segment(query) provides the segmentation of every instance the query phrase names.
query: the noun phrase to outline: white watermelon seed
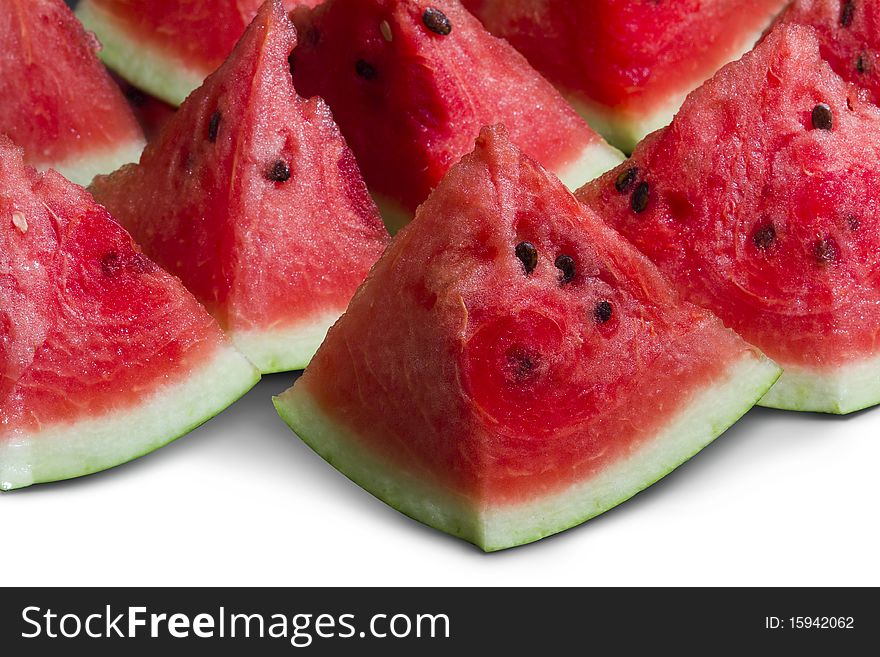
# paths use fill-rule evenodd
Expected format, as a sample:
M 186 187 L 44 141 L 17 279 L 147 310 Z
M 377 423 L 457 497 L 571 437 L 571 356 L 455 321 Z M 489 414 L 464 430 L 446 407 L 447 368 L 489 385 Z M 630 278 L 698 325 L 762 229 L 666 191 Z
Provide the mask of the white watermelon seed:
M 27 220 L 24 214 L 18 211 L 14 211 L 12 214 L 12 222 L 15 227 L 23 234 L 27 232 L 29 227 Z
M 380 24 L 380 31 L 385 41 L 390 42 L 393 40 L 393 35 L 390 24 L 384 19 Z

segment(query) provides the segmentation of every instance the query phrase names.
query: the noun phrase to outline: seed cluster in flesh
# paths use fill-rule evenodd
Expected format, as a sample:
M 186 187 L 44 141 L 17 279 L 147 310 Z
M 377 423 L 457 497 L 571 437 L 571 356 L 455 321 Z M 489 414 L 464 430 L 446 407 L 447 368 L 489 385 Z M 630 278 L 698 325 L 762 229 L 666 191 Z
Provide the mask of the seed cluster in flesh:
M 538 251 L 532 242 L 522 241 L 515 246 L 514 253 L 516 258 L 520 261 L 527 276 L 533 273 L 537 266 L 539 256 Z M 560 284 L 565 285 L 573 281 L 577 274 L 577 267 L 574 257 L 561 253 L 554 261 L 554 265 L 560 272 Z M 602 300 L 596 306 L 594 310 L 594 319 L 599 324 L 604 324 L 611 320 L 613 313 L 613 307 L 610 301 Z

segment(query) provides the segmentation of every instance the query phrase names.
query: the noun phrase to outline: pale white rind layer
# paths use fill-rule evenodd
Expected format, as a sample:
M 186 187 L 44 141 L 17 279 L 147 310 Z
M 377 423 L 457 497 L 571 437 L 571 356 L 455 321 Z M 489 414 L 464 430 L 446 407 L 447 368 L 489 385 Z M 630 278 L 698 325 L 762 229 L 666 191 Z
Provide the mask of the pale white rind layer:
M 126 164 L 138 162 L 145 145 L 144 139 L 139 138 L 131 142 L 113 148 L 91 153 L 62 162 L 54 162 L 36 165 L 38 169 L 44 170 L 53 168 L 69 180 L 79 185 L 88 186 L 97 175 L 110 174 Z
M 200 86 L 211 71 L 193 69 L 182 59 L 171 57 L 152 44 L 144 42 L 127 33 L 119 23 L 106 15 L 89 0 L 81 0 L 74 12 L 87 29 L 95 33 L 102 45 L 99 55 L 106 65 L 136 87 L 175 106 L 179 106 L 192 91 Z
M 224 346 L 206 363 L 184 381 L 167 384 L 135 407 L 126 407 L 98 418 L 42 427 L 39 433 L 10 436 L 0 439 L 0 491 L 28 486 L 32 484 L 73 478 L 107 469 L 151 452 L 183 435 L 222 411 L 247 392 L 260 379 L 259 372 L 232 346 Z
M 716 384 L 695 396 L 659 433 L 597 475 L 573 485 L 563 491 L 540 497 L 521 504 L 498 506 L 479 505 L 463 497 L 456 496 L 416 475 L 392 466 L 365 447 L 363 441 L 331 417 L 315 400 L 305 386 L 298 383 L 273 401 L 283 420 L 316 452 L 347 477 L 380 499 L 412 518 L 473 543 L 487 551 L 494 551 L 534 541 L 581 523 L 623 502 L 670 472 L 697 453 L 746 413 L 779 377 L 780 370 L 773 362 L 755 354 L 750 354 L 729 367 Z
M 645 115 L 630 115 L 605 106 L 590 102 L 582 96 L 563 92 L 565 96 L 591 127 L 609 142 L 626 153 L 631 153 L 637 144 L 649 134 L 670 124 L 691 91 L 701 86 L 708 78 L 693 81 L 684 88 L 670 96 L 665 103 Z M 764 29 L 748 34 L 737 46 L 724 64 L 740 59 L 743 55 L 752 50 L 763 34 Z
M 557 168 L 554 172 L 569 190 L 575 191 L 625 161 L 626 157 L 623 153 L 606 142 L 600 141 L 585 148 L 577 158 Z
M 623 153 L 606 142 L 601 140 L 588 145 L 575 157 L 553 171 L 567 188 L 573 192 L 625 161 L 626 157 Z M 414 214 L 399 202 L 384 195 L 370 190 L 387 228 L 393 236 L 413 219 Z
M 840 414 L 846 414 L 858 411 L 880 403 L 880 356 L 858 363 L 843 365 L 833 369 L 810 370 L 805 368 L 787 367 L 778 382 L 759 402 L 761 406 L 786 410 Z
M 297 326 L 248 332 L 229 332 L 230 337 L 242 353 L 264 374 L 301 370 L 307 366 L 325 338 L 329 329 L 342 315 L 343 311 L 334 311 L 316 317 Z

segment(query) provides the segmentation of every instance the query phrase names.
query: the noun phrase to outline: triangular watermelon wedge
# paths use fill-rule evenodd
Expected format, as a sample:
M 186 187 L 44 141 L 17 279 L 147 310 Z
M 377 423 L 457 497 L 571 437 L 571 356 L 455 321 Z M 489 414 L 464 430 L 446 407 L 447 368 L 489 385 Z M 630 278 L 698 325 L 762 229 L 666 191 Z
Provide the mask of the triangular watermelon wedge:
M 665 271 L 686 298 L 710 310 L 786 369 L 783 377 L 761 404 L 785 409 L 848 413 L 880 402 L 880 221 L 880 110 L 861 99 L 858 89 L 846 83 L 821 59 L 817 39 L 808 28 L 783 26 L 774 30 L 752 53 L 725 68 L 690 97 L 671 125 L 642 142 L 628 163 L 578 192 L 581 199 L 621 232 Z
M 291 59 L 296 85 L 304 95 L 319 95 L 328 102 L 359 163 L 390 228 L 395 229 L 410 220 L 415 209 L 436 186 L 449 167 L 469 151 L 482 126 L 503 122 L 517 145 L 554 172 L 573 189 L 619 163 L 623 156 L 598 136 L 549 83 L 540 76 L 512 46 L 491 36 L 456 0 L 438 0 L 427 4 L 413 0 L 328 0 L 312 11 L 300 9 L 292 15 L 303 38 Z
M 96 34 L 103 45 L 101 57 L 108 66 L 135 86 L 170 104 L 177 106 L 224 62 L 256 14 L 263 0 L 227 0 L 208 2 L 204 0 L 79 0 L 75 13 L 85 26 Z M 321 0 L 284 0 L 287 8 L 314 4 Z
M 140 162 L 94 182 L 92 192 L 135 237 L 148 254 L 173 273 L 208 307 L 241 349 L 264 373 L 303 368 L 387 244 L 388 236 L 354 161 L 325 104 L 319 99 L 303 100 L 293 88 L 287 58 L 295 44 L 295 32 L 278 1 L 266 3 L 225 64 L 194 92 L 145 151 Z
M 508 40 L 535 68 L 557 86 L 591 124 L 611 142 L 629 153 L 645 135 L 668 124 L 688 94 L 722 66 L 750 50 L 788 0 L 464 0 L 464 4 L 497 36 Z
M 24 149 L 27 162 L 41 169 L 54 168 L 74 182 L 87 185 L 96 174 L 111 172 L 126 163 L 136 161 L 144 145 L 143 134 L 125 100 L 96 55 L 98 44 L 61 0 L 8 0 L 0 11 L 0 134 L 5 134 Z
M 0 138 L 0 307 L 0 490 L 80 476 L 115 466 L 158 448 L 222 411 L 254 385 L 260 375 L 228 340 L 214 321 L 180 283 L 145 257 L 121 227 L 84 191 L 52 171 L 42 175 L 22 163 L 21 152 Z
M 502 128 L 484 129 L 474 152 L 454 167 L 389 248 L 301 378 L 275 402 L 281 417 L 317 452 L 355 482 L 405 514 L 492 551 L 526 543 L 575 525 L 624 501 L 689 459 L 752 407 L 779 376 L 778 368 L 708 313 L 680 300 L 652 264 L 575 200 L 559 181 L 511 145 Z

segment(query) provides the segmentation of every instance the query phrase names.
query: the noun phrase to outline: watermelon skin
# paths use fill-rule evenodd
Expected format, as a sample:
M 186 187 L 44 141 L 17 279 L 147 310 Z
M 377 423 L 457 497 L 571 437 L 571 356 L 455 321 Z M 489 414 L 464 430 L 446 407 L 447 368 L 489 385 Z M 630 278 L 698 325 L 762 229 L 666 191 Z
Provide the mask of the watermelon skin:
M 274 400 L 281 417 L 319 454 L 369 492 L 418 520 L 493 551 L 559 532 L 622 502 L 687 460 L 748 410 L 776 380 L 780 370 L 707 312 L 680 301 L 654 267 L 570 195 L 557 179 L 511 145 L 502 127 L 483 130 L 475 152 L 456 165 L 393 243 L 294 387 Z M 526 239 L 538 249 L 537 265 L 529 276 L 515 254 L 517 244 Z M 572 255 L 578 271 L 570 283 L 561 284 L 557 255 Z M 603 322 L 597 318 L 602 301 L 612 304 Z
M 105 63 L 133 85 L 176 107 L 212 73 L 222 64 L 257 13 L 263 0 L 223 0 L 212 2 L 201 0 L 80 0 L 75 12 L 86 27 L 97 35 L 104 47 L 101 56 Z M 316 5 L 319 0 L 284 0 L 287 8 Z
M 293 88 L 287 59 L 297 38 L 280 2 L 268 2 L 262 9 L 228 60 L 195 91 L 145 151 L 140 162 L 94 182 L 92 192 L 135 237 L 148 254 L 173 273 L 203 302 L 249 358 L 265 373 L 303 368 L 386 246 L 389 238 L 356 165 L 325 104 L 319 99 L 301 99 Z M 287 165 L 289 180 L 270 180 L 271 170 L 279 160 Z
M 481 126 L 504 122 L 516 143 L 575 188 L 623 160 L 620 153 L 606 144 L 526 61 L 507 44 L 491 37 L 457 0 L 437 0 L 430 8 L 443 13 L 452 30 L 444 35 L 431 31 L 424 22 L 426 4 L 409 0 L 330 0 L 312 11 L 301 9 L 291 14 L 303 39 L 291 59 L 295 82 L 302 94 L 325 97 L 360 164 L 368 184 L 382 207 L 397 206 L 398 221 L 386 219 L 392 229 L 411 219 L 413 212 L 459 158 L 469 152 Z
M 223 410 L 256 383 L 260 374 L 231 344 L 214 321 L 180 283 L 145 257 L 122 228 L 83 190 L 51 171 L 42 175 L 23 165 L 21 153 L 6 140 L 0 140 L 0 262 L 4 274 L 0 287 L 0 490 L 84 475 L 122 463 L 160 447 Z
M 713 74 L 719 67 L 749 51 L 788 0 L 678 0 L 671 2 L 645 0 L 463 0 L 465 4 L 494 35 L 505 38 L 526 57 L 533 66 L 559 88 L 595 129 L 624 151 L 629 153 L 644 136 L 668 124 L 688 93 Z
M 54 168 L 75 182 L 87 185 L 96 174 L 109 172 L 128 162 L 136 161 L 144 145 L 143 135 L 131 111 L 96 56 L 98 45 L 61 0 L 9 0 L 0 14 L 0 106 L 0 133 L 4 133 L 25 150 L 27 162 L 41 169 Z
M 880 4 L 871 0 L 861 0 L 847 3 L 840 0 L 799 0 L 791 4 L 780 18 L 780 23 L 792 23 L 813 27 L 819 40 L 821 55 L 841 77 L 864 88 L 874 104 L 880 103 Z
M 836 413 L 849 413 L 880 401 L 880 371 L 876 367 L 880 301 L 878 278 L 876 195 L 880 185 L 880 109 L 862 100 L 857 89 L 845 83 L 820 57 L 819 46 L 810 29 L 792 26 L 776 28 L 756 50 L 720 72 L 690 97 L 670 127 L 649 137 L 635 151 L 629 163 L 579 191 L 578 196 L 659 265 L 686 298 L 715 312 L 723 321 L 781 365 L 786 372 L 763 404 L 779 408 Z M 832 119 L 832 130 L 814 128 L 812 114 L 818 104 L 826 103 Z M 641 172 L 625 194 L 617 191 L 617 177 L 634 166 Z M 635 191 L 643 183 L 650 189 L 637 213 Z

